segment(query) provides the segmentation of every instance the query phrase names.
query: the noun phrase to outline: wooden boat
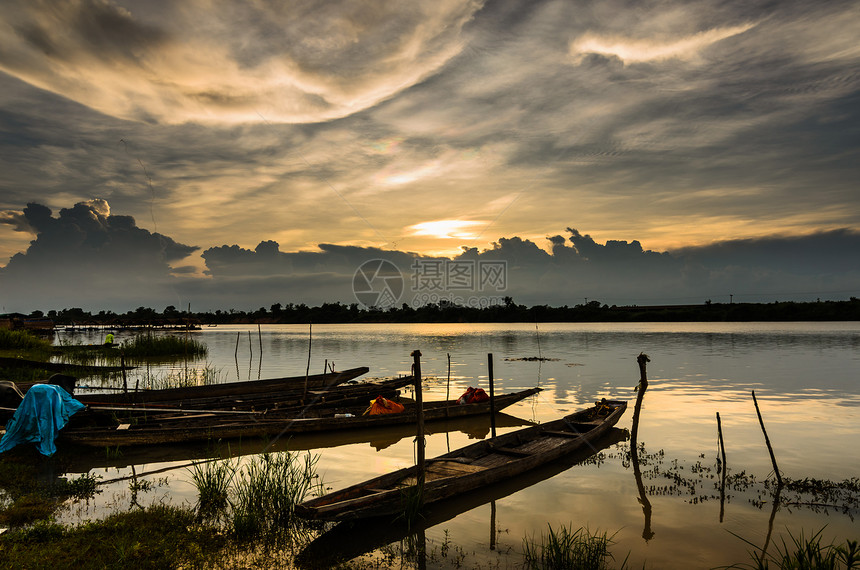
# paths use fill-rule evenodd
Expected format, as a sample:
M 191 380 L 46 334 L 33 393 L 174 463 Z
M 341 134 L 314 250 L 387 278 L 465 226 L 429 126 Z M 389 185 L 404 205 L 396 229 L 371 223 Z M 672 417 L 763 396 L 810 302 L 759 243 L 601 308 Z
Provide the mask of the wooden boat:
M 210 441 L 186 442 L 167 445 L 125 446 L 120 454 L 106 454 L 103 448 L 70 446 L 59 448 L 56 456 L 59 463 L 70 473 L 86 473 L 95 468 L 115 468 L 160 463 L 193 461 L 211 458 L 222 458 L 248 456 L 268 452 L 317 450 L 357 444 L 367 444 L 369 453 L 387 448 L 402 440 L 415 438 L 415 425 L 401 424 L 393 426 L 299 434 L 276 440 L 269 438 L 243 438 L 220 440 L 214 445 Z M 491 430 L 489 415 L 474 415 L 430 422 L 425 427 L 425 434 L 459 432 L 473 439 L 483 439 Z M 495 421 L 497 428 L 510 428 L 534 425 L 530 421 L 497 411 Z
M 312 569 L 336 567 L 364 554 L 423 532 L 487 503 L 499 500 L 556 476 L 572 468 L 598 453 L 629 438 L 627 431 L 613 426 L 602 436 L 591 441 L 591 445 L 581 447 L 559 459 L 523 473 L 474 490 L 466 494 L 433 503 L 422 509 L 421 515 L 409 524 L 392 524 L 390 516 L 342 521 L 329 528 L 301 550 L 295 560 L 297 567 Z
M 425 505 L 463 494 L 483 486 L 513 477 L 560 458 L 586 445 L 605 434 L 620 418 L 626 409 L 626 402 L 604 400 L 593 407 L 548 423 L 523 429 L 479 442 L 427 461 L 423 489 L 419 500 Z M 410 499 L 414 502 L 418 494 L 416 465 L 296 505 L 296 513 L 304 518 L 335 521 L 394 515 L 404 512 Z
M 96 395 L 86 394 L 75 394 L 75 398 L 84 403 L 136 403 L 177 402 L 199 398 L 238 397 L 270 393 L 277 391 L 304 389 L 307 380 L 308 389 L 320 389 L 339 385 L 369 372 L 368 367 L 359 367 L 338 372 L 269 379 L 210 384 L 206 385 L 170 388 L 155 390 L 143 390 L 125 393 L 101 394 Z
M 60 431 L 56 441 L 59 447 L 62 443 L 101 447 L 111 447 L 133 445 L 151 445 L 235 438 L 272 437 L 306 433 L 361 429 L 415 423 L 417 419 L 415 403 L 406 402 L 402 413 L 367 416 L 360 415 L 367 405 L 356 408 L 308 408 L 302 417 L 285 417 L 287 412 L 244 413 L 236 411 L 234 415 L 203 411 L 199 414 L 169 417 L 161 416 L 135 424 L 116 424 L 109 426 L 75 426 L 74 418 Z M 489 413 L 489 402 L 458 405 L 454 399 L 449 401 L 424 403 L 424 417 L 427 422 Z M 495 409 L 500 410 L 538 392 L 541 388 L 534 388 L 511 394 L 496 396 Z
M 136 367 L 126 366 L 120 366 L 82 365 L 40 361 L 34 361 L 20 358 L 6 357 L 0 357 L 0 368 L 28 368 L 40 370 L 46 370 L 52 372 L 83 375 L 96 375 L 108 373 L 118 373 L 124 370 L 132 370 Z
M 274 390 L 270 392 L 195 398 L 175 401 L 130 403 L 116 403 L 102 400 L 99 395 L 75 396 L 94 410 L 101 408 L 109 408 L 113 411 L 126 411 L 130 414 L 135 414 L 137 410 L 144 409 L 150 415 L 162 409 L 175 411 L 179 409 L 192 413 L 213 410 L 241 410 L 268 413 L 280 412 L 287 413 L 294 418 L 300 410 L 310 407 L 321 407 L 367 405 L 367 401 L 380 395 L 387 398 L 396 398 L 399 394 L 399 389 L 414 384 L 414 376 L 406 376 L 397 378 L 382 380 L 370 380 L 318 389 L 310 389 L 306 392 L 300 389 Z

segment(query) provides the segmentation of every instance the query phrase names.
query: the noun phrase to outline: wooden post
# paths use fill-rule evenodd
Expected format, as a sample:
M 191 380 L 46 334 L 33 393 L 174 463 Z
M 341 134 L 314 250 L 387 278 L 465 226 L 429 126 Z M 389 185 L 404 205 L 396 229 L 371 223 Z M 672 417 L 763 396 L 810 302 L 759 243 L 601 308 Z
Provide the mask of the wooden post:
M 450 353 L 446 353 L 447 355 L 447 362 L 448 366 L 447 371 L 446 397 L 446 401 L 450 401 L 450 386 L 451 366 L 451 362 Z M 449 409 L 447 405 L 445 409 L 446 413 L 446 419 L 449 415 Z
M 421 364 L 420 360 L 421 354 L 420 350 L 416 350 L 411 353 L 413 360 L 413 369 L 415 392 L 417 420 L 417 434 L 416 438 L 417 446 L 416 456 L 417 462 L 417 472 L 416 476 L 419 495 L 419 505 L 423 500 L 423 489 L 425 478 L 425 454 L 423 400 L 421 370 Z
M 240 338 L 240 333 L 241 332 L 237 331 L 237 337 L 236 344 L 234 352 L 234 357 L 237 358 L 239 342 Z
M 489 405 L 490 409 L 491 431 L 491 436 L 496 437 L 495 409 L 494 394 L 493 355 L 492 353 L 488 353 L 488 367 L 489 389 L 489 394 L 490 398 Z
M 311 357 L 312 335 L 312 323 L 309 323 L 309 337 L 308 356 L 305 382 L 304 387 L 303 400 L 307 398 L 308 382 L 309 373 Z
M 646 367 L 650 359 L 646 354 L 640 353 L 637 359 L 640 371 L 640 380 L 637 392 L 637 398 L 632 421 L 631 436 L 631 452 L 634 456 L 638 460 L 637 440 L 638 432 L 638 425 L 642 402 L 648 386 L 648 382 L 646 372 Z
M 644 398 L 644 394 L 648 386 L 646 367 L 650 359 L 646 354 L 641 353 L 637 358 L 637 362 L 640 370 L 640 380 L 637 392 L 637 400 L 635 406 L 632 422 L 631 435 L 631 462 L 633 467 L 635 479 L 639 493 L 639 500 L 642 506 L 645 519 L 642 536 L 647 541 L 653 537 L 654 533 L 651 528 L 651 521 L 652 507 L 643 484 L 642 480 L 640 467 L 638 459 L 638 427 L 642 403 Z
M 121 354 L 121 370 L 123 381 L 123 389 L 125 394 L 129 393 L 128 392 L 127 380 L 125 363 L 124 356 L 124 350 Z
M 768 435 L 766 431 L 756 398 L 754 390 L 752 392 L 752 396 L 760 425 L 764 435 L 767 448 L 769 452 L 777 481 L 780 488 L 783 484 L 771 444 Z
M 260 353 L 260 354 L 262 358 L 263 347 L 262 342 L 261 327 L 259 323 L 258 324 L 258 334 Z
M 494 499 L 491 503 L 490 531 L 490 550 L 496 550 L 496 503 Z
M 249 352 L 252 357 L 252 337 L 250 329 L 248 332 L 249 344 Z
M 721 474 L 720 497 L 720 513 L 719 520 L 722 524 L 724 516 L 725 492 L 725 486 L 727 475 L 727 467 L 724 442 L 721 426 L 721 420 L 719 412 L 716 412 L 716 417 L 718 432 L 718 437 L 721 455 Z

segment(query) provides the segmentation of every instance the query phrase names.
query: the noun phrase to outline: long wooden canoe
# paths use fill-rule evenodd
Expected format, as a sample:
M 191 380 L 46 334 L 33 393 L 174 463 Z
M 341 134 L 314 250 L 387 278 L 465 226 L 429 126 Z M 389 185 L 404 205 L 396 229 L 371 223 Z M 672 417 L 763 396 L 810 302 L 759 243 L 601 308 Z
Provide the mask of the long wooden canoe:
M 103 399 L 98 395 L 77 398 L 91 407 L 118 405 L 132 411 L 137 408 L 148 408 L 151 412 L 160 407 L 173 409 L 180 408 L 195 411 L 220 409 L 235 410 L 251 410 L 258 411 L 295 409 L 310 406 L 342 406 L 362 403 L 379 395 L 390 397 L 396 396 L 397 390 L 414 383 L 412 376 L 380 380 L 369 380 L 323 388 L 310 389 L 306 392 L 301 389 L 272 390 L 269 392 L 192 398 L 173 401 L 150 402 L 116 403 Z
M 302 417 L 284 417 L 272 412 L 260 414 L 248 414 L 244 417 L 227 416 L 205 411 L 195 415 L 179 415 L 173 418 L 162 416 L 135 424 L 122 424 L 109 426 L 77 427 L 72 422 L 60 431 L 56 441 L 58 446 L 67 443 L 89 446 L 108 447 L 135 445 L 152 445 L 235 438 L 272 437 L 305 433 L 351 430 L 415 423 L 417 417 L 415 403 L 406 402 L 402 413 L 367 416 L 360 415 L 367 405 L 357 408 L 308 408 Z M 489 413 L 489 402 L 458 405 L 454 399 L 449 401 L 424 403 L 424 417 L 427 422 Z M 500 410 L 538 392 L 541 388 L 534 388 L 515 393 L 495 397 L 495 409 Z M 351 413 L 354 417 L 341 417 Z
M 415 439 L 415 426 L 404 424 L 394 426 L 300 434 L 276 440 L 269 438 L 241 438 L 221 440 L 216 443 L 204 441 L 176 443 L 168 445 L 125 446 L 120 454 L 106 454 L 103 448 L 60 446 L 56 456 L 68 473 L 86 473 L 95 468 L 117 468 L 135 465 L 190 461 L 254 455 L 266 452 L 317 450 L 355 444 L 367 444 L 370 452 L 385 449 L 404 439 Z M 489 415 L 474 415 L 430 422 L 425 425 L 425 434 L 459 432 L 473 439 L 483 439 L 491 430 Z M 533 422 L 498 411 L 495 416 L 495 423 L 498 428 L 510 428 L 534 425 Z
M 626 401 L 602 401 L 593 407 L 548 423 L 523 429 L 479 442 L 427 461 L 421 501 L 425 505 L 466 493 L 480 487 L 513 477 L 559 458 L 590 443 L 604 434 L 620 419 L 626 409 Z M 405 512 L 408 502 L 418 496 L 417 467 L 411 466 L 305 502 L 296 507 L 296 514 L 307 519 L 336 521 L 393 515 Z
M 364 366 L 337 372 L 269 379 L 233 382 L 150 390 L 143 390 L 125 393 L 99 394 L 75 394 L 75 398 L 84 403 L 139 403 L 176 402 L 198 398 L 235 397 L 269 393 L 276 391 L 304 389 L 306 381 L 309 389 L 320 389 L 339 385 L 367 373 L 370 369 Z
M 333 568 L 364 554 L 425 531 L 485 504 L 504 498 L 555 476 L 583 462 L 597 453 L 629 438 L 627 431 L 613 426 L 602 436 L 591 441 L 591 445 L 581 447 L 559 459 L 523 473 L 446 500 L 438 501 L 426 506 L 411 524 L 392 524 L 390 516 L 342 521 L 325 531 L 299 552 L 295 560 L 297 567 L 312 569 Z

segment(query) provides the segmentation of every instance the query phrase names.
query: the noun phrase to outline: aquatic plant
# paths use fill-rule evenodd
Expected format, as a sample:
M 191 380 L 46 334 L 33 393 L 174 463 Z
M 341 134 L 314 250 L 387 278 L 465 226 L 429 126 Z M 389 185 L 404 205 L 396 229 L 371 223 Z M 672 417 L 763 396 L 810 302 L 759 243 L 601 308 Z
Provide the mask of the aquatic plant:
M 196 507 L 198 515 L 202 520 L 216 519 L 226 514 L 229 503 L 230 488 L 238 467 L 238 463 L 229 459 L 218 461 L 209 460 L 194 463 L 191 469 L 192 481 L 198 490 L 198 501 Z
M 140 334 L 122 343 L 122 351 L 127 359 L 173 356 L 184 356 L 196 358 L 207 356 L 208 350 L 205 344 L 194 339 L 173 335 Z
M 548 524 L 548 534 L 541 534 L 539 541 L 532 537 L 523 537 L 523 556 L 525 568 L 537 570 L 601 570 L 610 568 L 610 562 L 614 561 L 614 556 L 609 552 L 609 548 L 613 543 L 612 538 L 605 533 L 593 533 L 581 527 L 572 532 L 564 525 L 557 531 Z M 625 559 L 619 568 L 625 568 L 627 560 Z
M 102 520 L 71 527 L 48 522 L 37 523 L 30 527 L 7 532 L 0 537 L 0 549 L 3 553 L 3 568 L 58 568 L 153 569 L 187 567 L 213 567 L 222 553 L 227 540 L 214 529 L 195 525 L 195 514 L 188 509 L 164 505 L 155 505 L 145 509 L 113 514 Z
M 266 542 L 276 541 L 280 538 L 292 538 L 301 529 L 303 521 L 294 516 L 296 506 L 312 493 L 321 492 L 321 485 L 315 471 L 315 467 L 319 457 L 306 453 L 301 456 L 288 452 L 261 454 L 239 470 L 231 500 L 232 516 L 232 529 L 237 539 L 260 539 Z
M 0 328 L 0 350 L 22 350 L 44 352 L 51 352 L 51 343 L 25 330 L 13 330 Z
M 754 544 L 735 534 L 739 538 L 756 549 L 749 553 L 754 562 L 731 565 L 723 568 L 748 568 L 758 570 L 766 570 L 772 566 L 784 570 L 849 570 L 860 567 L 860 547 L 857 540 L 846 540 L 845 546 L 832 543 L 822 545 L 822 536 L 824 527 L 809 537 L 805 537 L 803 531 L 797 538 L 789 531 L 790 544 L 783 538 L 775 554 L 760 552 Z

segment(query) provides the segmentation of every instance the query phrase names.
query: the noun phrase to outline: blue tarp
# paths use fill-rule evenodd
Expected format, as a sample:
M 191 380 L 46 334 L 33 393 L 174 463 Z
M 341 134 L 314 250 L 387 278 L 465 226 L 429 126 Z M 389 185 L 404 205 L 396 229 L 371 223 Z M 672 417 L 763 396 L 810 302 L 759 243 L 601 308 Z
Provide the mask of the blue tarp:
M 35 384 L 27 392 L 23 400 L 6 426 L 6 432 L 0 441 L 0 454 L 20 444 L 29 442 L 36 443 L 41 454 L 51 456 L 57 451 L 54 442 L 60 429 L 64 427 L 72 415 L 86 406 L 72 397 L 68 392 L 59 386 L 46 384 Z

